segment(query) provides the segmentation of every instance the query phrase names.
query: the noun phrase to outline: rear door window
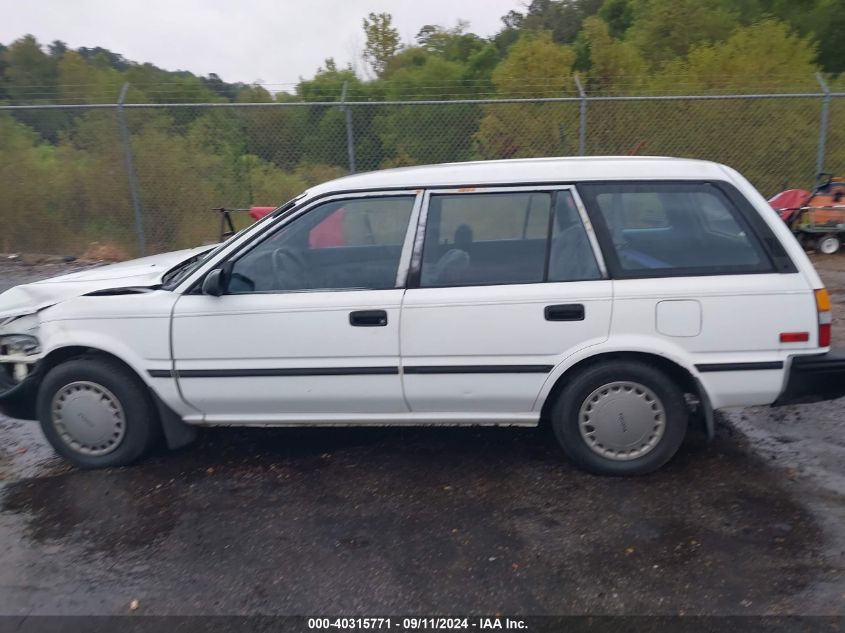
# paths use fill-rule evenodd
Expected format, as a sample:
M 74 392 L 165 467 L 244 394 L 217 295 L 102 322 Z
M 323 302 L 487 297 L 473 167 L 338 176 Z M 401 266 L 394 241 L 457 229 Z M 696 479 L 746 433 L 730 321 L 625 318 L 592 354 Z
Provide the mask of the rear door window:
M 599 229 L 599 235 L 605 255 L 617 275 L 640 277 L 676 275 L 698 275 L 767 272 L 772 270 L 772 264 L 745 218 L 717 186 L 707 183 L 614 183 L 580 185 L 579 189 Z
M 571 193 L 565 190 L 540 192 L 509 192 L 432 194 L 429 202 L 424 241 L 420 283 L 421 287 L 535 283 L 546 281 L 571 281 L 599 279 L 601 275 L 590 243 Z

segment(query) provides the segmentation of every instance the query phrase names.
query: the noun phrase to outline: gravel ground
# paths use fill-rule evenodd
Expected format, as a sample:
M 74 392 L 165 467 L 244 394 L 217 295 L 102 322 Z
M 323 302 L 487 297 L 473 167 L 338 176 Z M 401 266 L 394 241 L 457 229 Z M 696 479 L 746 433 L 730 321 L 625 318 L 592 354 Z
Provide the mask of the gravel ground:
M 0 418 L 0 614 L 121 614 L 137 599 L 140 614 L 387 614 L 391 613 L 560 614 L 845 614 L 845 437 L 841 401 L 777 409 L 752 408 L 721 415 L 715 441 L 706 446 L 691 440 L 666 468 L 648 477 L 624 480 L 593 477 L 573 469 L 544 431 L 516 429 L 350 429 L 208 430 L 195 446 L 124 469 L 79 472 L 56 459 L 35 424 Z M 845 344 L 845 255 L 815 260 L 839 308 L 834 338 Z M 1 262 L 0 288 L 82 267 L 57 263 L 32 266 Z

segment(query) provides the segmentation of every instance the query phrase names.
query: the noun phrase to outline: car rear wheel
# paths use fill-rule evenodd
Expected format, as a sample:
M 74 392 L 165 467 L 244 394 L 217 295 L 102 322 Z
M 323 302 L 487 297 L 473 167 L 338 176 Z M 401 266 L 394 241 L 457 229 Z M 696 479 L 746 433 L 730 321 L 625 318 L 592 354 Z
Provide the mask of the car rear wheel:
M 145 385 L 130 371 L 116 362 L 97 359 L 79 359 L 60 364 L 49 371 L 42 382 L 38 395 L 38 416 L 45 436 L 58 453 L 78 466 L 84 468 L 96 468 L 128 465 L 141 457 L 150 450 L 159 436 L 160 427 L 156 410 Z
M 681 391 L 665 373 L 641 362 L 633 361 L 612 361 L 591 366 L 576 374 L 561 392 L 551 411 L 551 421 L 554 432 L 565 453 L 579 467 L 599 475 L 638 475 L 651 472 L 661 467 L 676 453 L 683 440 L 687 426 L 688 414 Z

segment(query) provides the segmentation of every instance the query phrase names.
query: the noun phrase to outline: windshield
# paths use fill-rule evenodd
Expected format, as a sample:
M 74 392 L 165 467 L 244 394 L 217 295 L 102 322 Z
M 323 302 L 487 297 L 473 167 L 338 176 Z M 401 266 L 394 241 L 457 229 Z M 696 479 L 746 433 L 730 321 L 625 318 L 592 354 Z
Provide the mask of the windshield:
M 283 205 L 273 212 L 265 216 L 253 224 L 242 229 L 215 247 L 188 259 L 170 270 L 163 276 L 161 288 L 165 290 L 173 290 L 196 270 L 206 261 L 214 256 L 224 248 L 242 235 L 247 231 L 252 231 L 257 227 L 291 208 L 305 194 L 301 194 Z

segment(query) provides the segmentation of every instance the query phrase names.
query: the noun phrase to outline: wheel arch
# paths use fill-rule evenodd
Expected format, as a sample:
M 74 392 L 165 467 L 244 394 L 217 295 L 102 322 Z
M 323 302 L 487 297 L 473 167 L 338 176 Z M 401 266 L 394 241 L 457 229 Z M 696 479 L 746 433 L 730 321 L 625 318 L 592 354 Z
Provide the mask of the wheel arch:
M 667 375 L 679 388 L 685 394 L 691 394 L 697 402 L 695 419 L 699 419 L 702 430 L 710 440 L 714 434 L 714 419 L 709 397 L 701 382 L 683 365 L 663 355 L 640 351 L 602 351 L 581 359 L 565 369 L 554 381 L 543 400 L 540 412 L 540 424 L 548 424 L 551 408 L 561 392 L 574 376 L 587 368 L 599 363 L 624 360 L 637 361 L 657 368 Z
M 173 449 L 179 448 L 193 442 L 197 435 L 197 429 L 183 421 L 180 415 L 169 406 L 149 383 L 141 373 L 123 359 L 111 352 L 95 347 L 79 345 L 70 345 L 54 348 L 39 361 L 38 374 L 41 379 L 52 369 L 63 363 L 73 360 L 92 359 L 103 359 L 119 365 L 138 379 L 153 403 L 158 414 L 158 421 L 164 433 L 168 448 Z
M 55 367 L 70 360 L 93 359 L 104 359 L 118 364 L 130 372 L 144 384 L 148 386 L 144 378 L 137 370 L 124 360 L 113 353 L 99 348 L 82 345 L 68 345 L 51 349 L 39 362 L 39 371 L 42 377 L 48 372 Z

